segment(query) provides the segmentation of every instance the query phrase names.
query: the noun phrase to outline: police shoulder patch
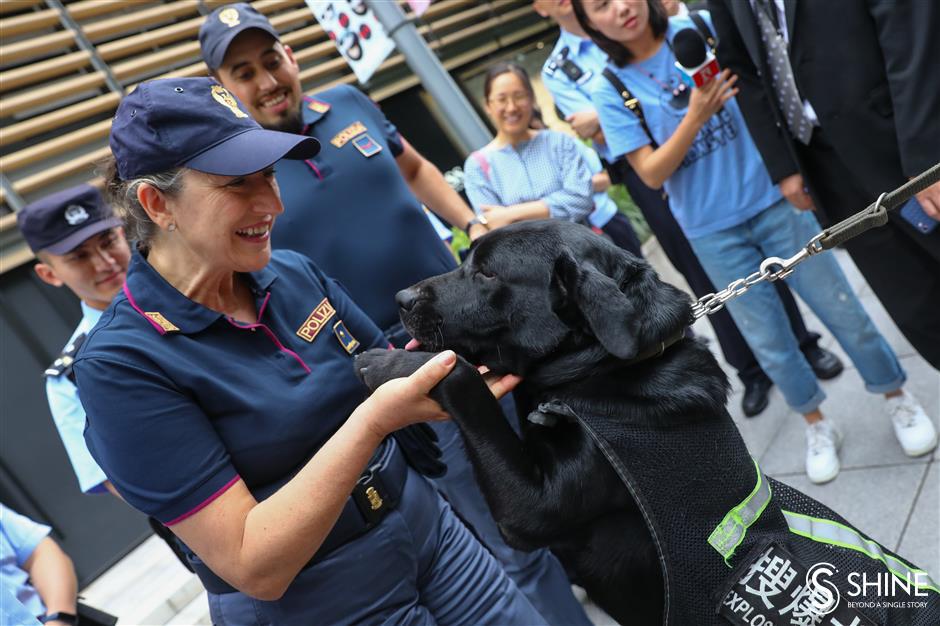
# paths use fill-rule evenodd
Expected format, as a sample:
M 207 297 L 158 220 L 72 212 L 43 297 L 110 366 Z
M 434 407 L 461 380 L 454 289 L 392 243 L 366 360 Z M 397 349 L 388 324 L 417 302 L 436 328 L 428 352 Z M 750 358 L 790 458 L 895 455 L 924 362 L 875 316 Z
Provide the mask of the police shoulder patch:
M 145 312 L 144 315 L 153 322 L 160 326 L 165 332 L 178 332 L 179 328 L 162 315 L 160 312 Z
M 50 366 L 43 372 L 43 376 L 48 377 L 57 377 L 70 374 L 72 366 L 74 362 L 74 358 L 86 338 L 87 334 L 83 333 L 78 336 L 64 348 L 62 352 Z
M 307 108 L 317 113 L 324 113 L 330 110 L 331 106 L 330 104 L 322 101 L 311 98 L 308 98 Z

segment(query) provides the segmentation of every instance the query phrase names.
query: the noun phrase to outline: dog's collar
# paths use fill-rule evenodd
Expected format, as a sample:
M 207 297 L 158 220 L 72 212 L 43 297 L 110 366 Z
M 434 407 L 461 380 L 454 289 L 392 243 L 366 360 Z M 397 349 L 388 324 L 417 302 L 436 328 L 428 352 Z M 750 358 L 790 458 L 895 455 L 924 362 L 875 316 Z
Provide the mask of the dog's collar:
M 680 330 L 660 342 L 651 346 L 633 358 L 624 362 L 623 365 L 632 365 L 648 359 L 658 357 L 665 353 L 666 350 L 686 336 L 687 327 L 682 327 Z
M 571 422 L 578 422 L 578 415 L 566 404 L 559 401 L 550 401 L 539 404 L 537 409 L 529 413 L 526 419 L 531 423 L 546 427 L 556 427 L 560 421 Z M 653 358 L 661 356 L 669 348 L 685 337 L 687 328 L 685 327 L 658 343 L 645 350 L 630 360 L 615 363 L 617 368 L 632 365 Z

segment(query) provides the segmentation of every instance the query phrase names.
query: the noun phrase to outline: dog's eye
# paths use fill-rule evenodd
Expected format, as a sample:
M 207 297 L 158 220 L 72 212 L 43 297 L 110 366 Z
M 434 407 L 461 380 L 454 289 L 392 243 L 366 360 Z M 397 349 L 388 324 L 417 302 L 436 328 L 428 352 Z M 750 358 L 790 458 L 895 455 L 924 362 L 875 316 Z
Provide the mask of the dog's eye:
M 478 269 L 476 272 L 477 276 L 487 280 L 492 280 L 496 278 L 495 274 L 483 269 Z

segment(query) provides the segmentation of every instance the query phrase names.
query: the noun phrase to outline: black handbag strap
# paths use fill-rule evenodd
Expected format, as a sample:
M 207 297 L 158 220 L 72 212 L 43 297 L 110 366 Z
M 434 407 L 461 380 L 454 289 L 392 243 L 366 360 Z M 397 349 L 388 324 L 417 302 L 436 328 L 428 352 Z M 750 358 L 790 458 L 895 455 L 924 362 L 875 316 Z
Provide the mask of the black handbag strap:
M 632 112 L 638 118 L 642 128 L 649 138 L 654 149 L 659 147 L 649 128 L 639 101 L 608 66 L 602 72 L 603 76 L 611 83 L 621 96 L 624 106 Z M 688 15 L 714 54 L 717 44 L 717 39 L 702 16 L 696 11 L 691 11 Z
M 622 81 L 616 75 L 609 66 L 603 70 L 602 74 L 614 87 L 618 92 L 623 100 L 624 106 L 632 112 L 638 119 L 642 128 L 649 138 L 654 149 L 658 148 L 659 145 L 653 137 L 647 123 L 641 106 L 638 99 L 634 96 Z
M 605 67 L 603 73 L 604 76 L 617 91 L 623 99 L 623 106 L 627 107 L 640 121 L 640 126 L 649 138 L 654 150 L 660 146 L 653 137 L 649 126 L 646 122 L 646 116 L 643 115 L 643 107 L 640 106 L 640 101 L 627 88 L 610 67 Z
M 697 11 L 691 11 L 689 14 L 690 19 L 692 20 L 697 29 L 703 37 L 713 54 L 717 47 L 717 39 L 712 32 L 707 23 Z

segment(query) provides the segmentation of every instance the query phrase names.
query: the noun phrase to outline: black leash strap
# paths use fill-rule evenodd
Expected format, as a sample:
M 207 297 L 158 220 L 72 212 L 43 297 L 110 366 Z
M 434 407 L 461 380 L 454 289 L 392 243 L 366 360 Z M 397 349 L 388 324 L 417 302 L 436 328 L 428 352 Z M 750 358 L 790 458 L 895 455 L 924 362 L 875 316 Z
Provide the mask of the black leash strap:
M 940 181 L 940 162 L 890 193 L 884 193 L 873 203 L 869 207 L 829 228 L 823 230 L 822 236 L 816 240 L 822 250 L 828 250 L 857 236 L 876 226 L 882 226 L 888 222 L 888 211 L 898 208 L 916 194 L 930 186 Z
M 746 277 L 735 280 L 721 291 L 704 295 L 692 305 L 693 319 L 712 314 L 722 309 L 727 301 L 743 295 L 748 289 L 761 282 L 783 279 L 792 274 L 796 266 L 812 256 L 823 252 L 849 240 L 875 227 L 882 226 L 888 222 L 888 211 L 898 208 L 917 193 L 940 181 L 940 162 L 918 176 L 891 192 L 882 193 L 876 201 L 867 208 L 824 230 L 815 236 L 800 250 L 790 258 L 772 257 L 766 258 L 761 264 L 759 270 Z

